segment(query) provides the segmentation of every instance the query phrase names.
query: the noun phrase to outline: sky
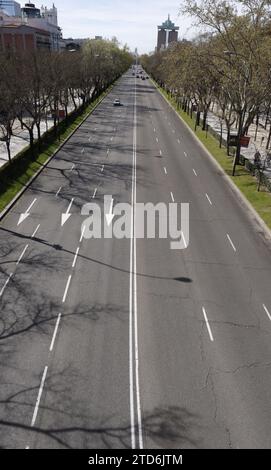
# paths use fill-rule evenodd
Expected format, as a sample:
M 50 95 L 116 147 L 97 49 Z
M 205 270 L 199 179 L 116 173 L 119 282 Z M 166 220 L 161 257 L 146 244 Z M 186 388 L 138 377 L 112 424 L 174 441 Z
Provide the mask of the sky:
M 137 46 L 139 53 L 147 53 L 155 50 L 157 39 L 157 26 L 164 22 L 170 13 L 173 22 L 180 27 L 179 38 L 190 38 L 194 35 L 191 29 L 191 19 L 178 16 L 180 3 L 180 0 L 87 0 L 54 0 L 55 5 L 58 10 L 59 25 L 63 31 L 63 37 L 84 38 L 93 37 L 97 35 L 109 38 L 116 36 L 122 44 L 128 44 L 132 52 Z M 53 0 L 37 0 L 33 0 L 37 7 L 44 5 L 48 7 L 52 6 Z

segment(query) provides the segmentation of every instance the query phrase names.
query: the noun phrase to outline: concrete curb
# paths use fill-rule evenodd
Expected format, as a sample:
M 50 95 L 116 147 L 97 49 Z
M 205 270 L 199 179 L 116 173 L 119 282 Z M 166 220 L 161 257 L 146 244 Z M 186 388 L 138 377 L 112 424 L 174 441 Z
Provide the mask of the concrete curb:
M 102 97 L 92 109 L 82 121 L 71 133 L 59 146 L 55 152 L 47 159 L 45 163 L 42 164 L 41 168 L 37 171 L 20 191 L 14 197 L 3 210 L 0 214 L 0 222 L 14 206 L 27 189 L 28 189 L 41 173 L 44 169 L 62 148 L 85 122 L 112 90 L 111 85 L 103 97 Z
M 263 235 L 265 239 L 269 242 L 271 242 L 271 231 L 264 221 L 257 212 L 256 210 L 241 191 L 234 183 L 231 178 L 227 175 L 223 169 L 212 154 L 208 150 L 193 131 L 183 119 L 174 107 L 164 95 L 160 90 L 156 83 L 152 80 L 154 85 L 160 94 L 169 105 L 185 126 L 190 133 L 193 138 L 202 149 L 209 158 L 212 163 L 219 172 L 220 176 L 228 183 L 231 189 L 235 194 L 238 198 L 241 204 L 246 211 L 254 226 L 257 232 Z

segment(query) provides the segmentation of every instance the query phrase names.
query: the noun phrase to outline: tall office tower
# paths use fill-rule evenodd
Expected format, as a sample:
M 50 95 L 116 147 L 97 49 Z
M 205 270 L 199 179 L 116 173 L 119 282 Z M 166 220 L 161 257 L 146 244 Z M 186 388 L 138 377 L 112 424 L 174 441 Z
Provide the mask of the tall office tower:
M 158 31 L 157 50 L 159 51 L 168 48 L 169 44 L 173 43 L 178 41 L 178 35 L 179 27 L 175 26 L 175 25 L 170 19 L 170 15 L 168 15 L 168 19 L 160 26 L 158 26 Z
M 0 0 L 0 10 L 4 12 L 6 15 L 16 17 L 20 17 L 21 15 L 21 8 L 20 4 L 13 0 Z

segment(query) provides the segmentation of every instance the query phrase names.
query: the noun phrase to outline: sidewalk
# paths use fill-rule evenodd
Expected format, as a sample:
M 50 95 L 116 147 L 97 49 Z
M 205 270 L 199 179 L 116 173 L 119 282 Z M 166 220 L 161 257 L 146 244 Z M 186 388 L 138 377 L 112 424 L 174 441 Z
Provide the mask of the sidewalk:
M 253 165 L 254 161 L 254 155 L 258 149 L 264 162 L 264 160 L 267 152 L 265 148 L 268 136 L 268 131 L 264 129 L 263 125 L 259 124 L 257 138 L 255 141 L 256 124 L 252 124 L 249 129 L 250 144 L 248 148 L 241 148 L 241 154 L 245 159 L 250 161 Z M 221 130 L 221 119 L 213 112 L 209 111 L 208 116 L 207 122 L 208 126 L 212 128 L 219 137 Z M 227 142 L 227 128 L 224 120 L 222 126 L 222 136 L 224 141 Z M 266 168 L 264 172 L 265 176 L 271 181 L 271 168 Z M 238 133 L 234 127 L 232 130 L 232 134 Z M 262 146 L 261 145 L 262 139 L 264 136 L 264 142 Z
M 19 121 L 15 120 L 13 128 L 13 132 L 14 134 L 11 139 L 10 147 L 11 151 L 11 157 L 13 158 L 20 152 L 29 145 L 29 134 L 27 129 L 22 129 Z M 4 165 L 8 160 L 8 156 L 5 142 L 0 141 L 0 167 Z M 41 121 L 41 133 L 42 135 L 48 130 L 53 127 L 53 119 L 48 117 L 47 122 L 47 126 L 45 120 Z M 75 109 L 72 103 L 68 106 L 68 113 L 71 113 Z M 34 133 L 35 140 L 38 136 L 36 127 L 35 126 Z M 76 100 L 78 107 L 81 104 L 80 99 Z M 2 137 L 1 129 L 0 131 L 0 137 Z

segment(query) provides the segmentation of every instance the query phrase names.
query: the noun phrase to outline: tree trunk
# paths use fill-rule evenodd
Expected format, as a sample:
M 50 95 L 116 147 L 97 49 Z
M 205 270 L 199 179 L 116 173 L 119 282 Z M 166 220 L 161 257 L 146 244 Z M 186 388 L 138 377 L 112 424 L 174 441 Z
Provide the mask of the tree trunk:
M 223 131 L 223 123 L 221 118 L 220 125 L 220 135 L 219 146 L 221 149 L 222 145 Z
M 240 161 L 241 148 L 241 144 L 240 140 L 243 133 L 243 122 L 245 114 L 245 110 L 242 110 L 241 114 L 240 112 L 238 127 L 238 139 L 237 144 L 235 157 L 233 167 L 232 176 L 236 175 L 235 174 L 236 166 L 239 165 Z
M 13 162 L 12 161 L 11 157 L 10 144 L 10 139 L 8 135 L 6 141 L 6 146 L 7 150 L 9 163 Z
M 201 112 L 199 111 L 198 110 L 196 114 L 195 127 L 195 131 L 197 130 L 197 126 L 201 125 L 200 124 L 200 118 Z
M 271 137 L 271 124 L 270 126 L 269 132 L 266 148 L 266 150 L 268 150 L 270 145 Z
M 255 132 L 254 141 L 258 140 L 257 139 L 258 132 L 259 122 L 259 114 L 257 114 L 256 119 L 256 128 Z
M 190 117 L 192 120 L 193 116 L 193 105 L 191 102 L 190 107 Z
M 38 136 L 38 145 L 40 151 L 41 145 L 41 133 L 40 122 L 38 123 L 36 123 L 37 130 Z
M 34 135 L 33 128 L 29 128 L 28 130 L 29 134 L 30 144 L 30 149 L 32 157 L 34 156 L 33 150 L 34 142 Z
M 265 123 L 265 127 L 264 127 L 266 131 L 267 127 L 269 118 L 270 111 L 270 107 L 271 105 L 270 102 L 268 106 L 267 113 Z
M 231 130 L 229 125 L 227 125 L 227 156 L 230 156 L 230 148 L 229 144 L 230 138 L 230 130 Z
M 206 130 L 206 126 L 207 120 L 208 110 L 204 110 L 203 116 L 203 120 L 202 129 L 203 131 Z

